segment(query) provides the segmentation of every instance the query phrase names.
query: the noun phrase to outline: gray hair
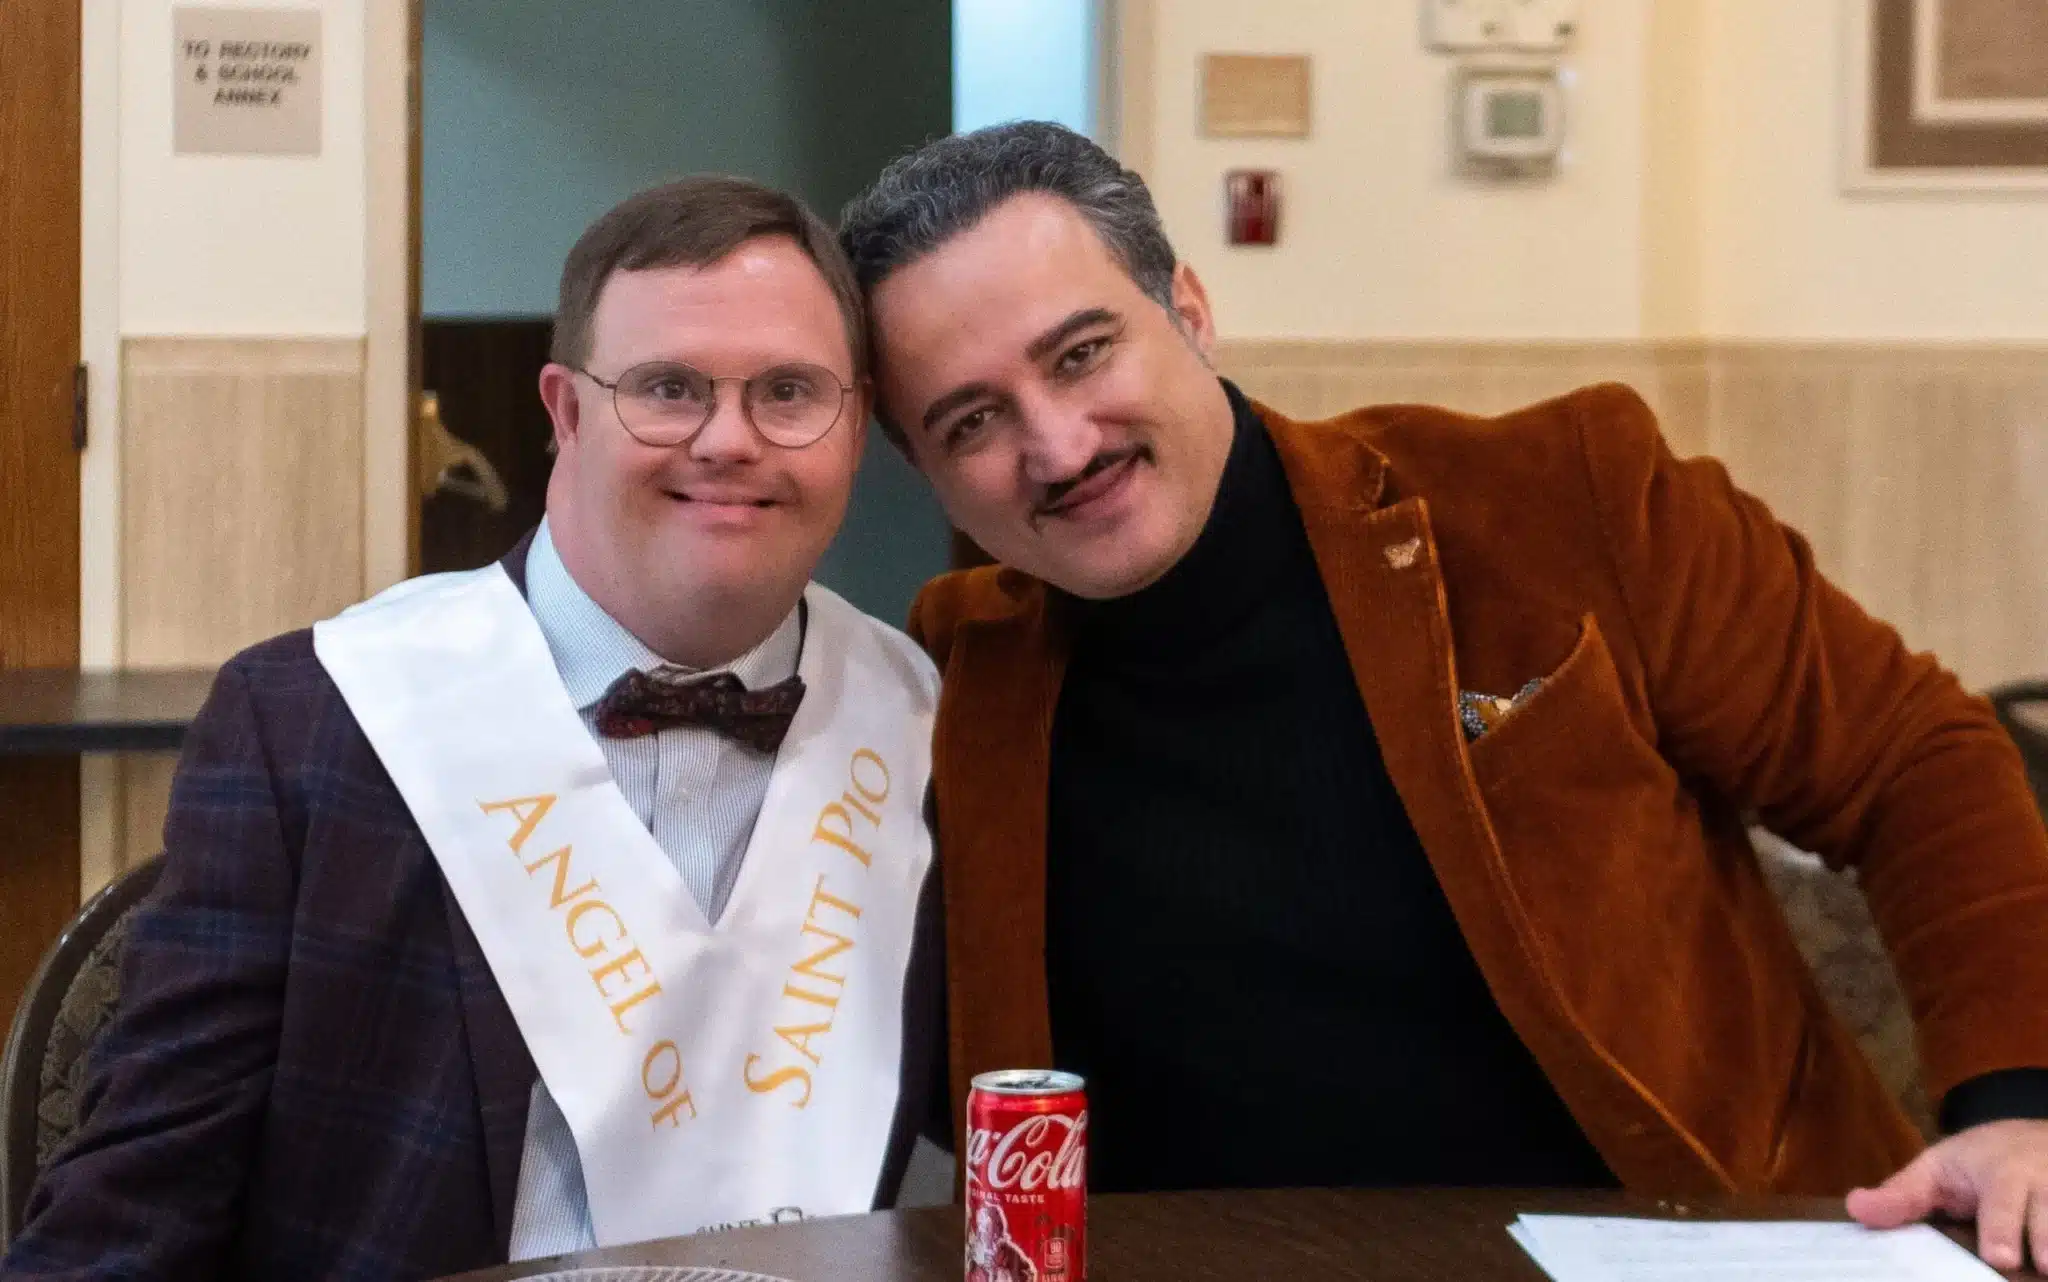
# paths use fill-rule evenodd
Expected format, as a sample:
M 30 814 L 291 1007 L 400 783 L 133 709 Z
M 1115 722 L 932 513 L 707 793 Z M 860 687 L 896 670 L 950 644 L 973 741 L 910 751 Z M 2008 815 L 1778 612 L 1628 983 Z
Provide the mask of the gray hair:
M 941 138 L 897 159 L 841 213 L 839 234 L 863 291 L 870 291 L 894 273 L 973 227 L 996 206 L 1020 194 L 1040 192 L 1066 200 L 1085 218 L 1141 291 L 1171 311 L 1175 256 L 1144 180 L 1086 137 L 1057 124 L 1025 120 Z

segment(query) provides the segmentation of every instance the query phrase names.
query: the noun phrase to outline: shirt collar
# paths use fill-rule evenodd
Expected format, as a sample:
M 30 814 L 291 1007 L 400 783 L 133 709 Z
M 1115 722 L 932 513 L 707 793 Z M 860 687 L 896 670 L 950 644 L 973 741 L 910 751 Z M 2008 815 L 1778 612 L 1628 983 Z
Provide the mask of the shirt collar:
M 594 601 L 571 576 L 554 545 L 547 521 L 543 519 L 532 543 L 526 564 L 528 601 L 574 706 L 583 711 L 597 702 L 620 676 L 629 670 L 692 673 L 697 671 L 667 662 L 638 639 Z M 729 664 L 706 672 L 730 671 L 751 690 L 774 684 L 796 673 L 801 645 L 800 607 L 793 610 L 766 639 Z

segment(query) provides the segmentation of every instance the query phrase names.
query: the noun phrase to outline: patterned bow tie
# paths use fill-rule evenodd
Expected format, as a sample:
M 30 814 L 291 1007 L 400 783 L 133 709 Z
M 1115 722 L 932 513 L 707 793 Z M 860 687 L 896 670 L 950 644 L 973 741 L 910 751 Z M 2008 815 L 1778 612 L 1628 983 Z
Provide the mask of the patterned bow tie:
M 596 727 L 605 738 L 630 739 L 681 726 L 709 727 L 766 755 L 778 751 L 805 692 L 804 682 L 797 676 L 752 692 L 731 672 L 692 677 L 652 674 L 630 669 L 611 685 L 596 707 Z

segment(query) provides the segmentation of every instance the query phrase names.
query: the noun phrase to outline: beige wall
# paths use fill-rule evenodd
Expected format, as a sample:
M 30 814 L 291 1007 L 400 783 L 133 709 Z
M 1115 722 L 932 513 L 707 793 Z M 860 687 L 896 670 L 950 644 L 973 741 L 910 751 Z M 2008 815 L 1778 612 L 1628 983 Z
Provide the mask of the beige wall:
M 85 75 L 85 355 L 94 370 L 94 414 L 82 496 L 85 658 L 89 666 L 215 662 L 235 645 L 308 620 L 289 610 L 251 618 L 235 555 L 223 562 L 222 534 L 274 551 L 299 546 L 298 498 L 351 506 L 348 600 L 362 589 L 361 393 L 309 421 L 288 389 L 305 377 L 333 377 L 337 350 L 360 367 L 369 314 L 365 49 L 367 9 L 390 0 L 321 0 L 323 149 L 311 157 L 198 156 L 173 154 L 169 105 L 173 79 L 172 0 L 124 0 L 120 5 L 88 6 Z M 198 343 L 222 380 L 202 422 L 189 417 L 198 407 L 159 379 L 185 377 L 134 353 L 163 355 L 164 343 Z M 302 494 L 305 479 L 278 466 L 310 449 L 332 460 L 338 448 L 352 456 L 342 474 L 323 476 L 318 497 Z M 308 572 L 335 586 L 331 566 L 304 567 L 281 555 L 267 567 L 294 581 Z M 151 638 L 211 636 L 210 645 L 162 647 Z M 240 496 L 237 525 L 220 523 L 224 495 Z M 295 585 L 254 595 L 294 601 Z
M 1570 75 L 1568 156 L 1550 181 L 1492 185 L 1451 177 L 1446 84 L 1453 60 L 1422 48 L 1418 5 L 1337 0 L 1138 0 L 1151 38 L 1132 65 L 1150 64 L 1151 92 L 1139 94 L 1144 169 L 1178 247 L 1203 275 L 1231 338 L 1565 339 L 1702 335 L 1738 339 L 2048 340 L 2048 198 L 2038 194 L 1849 195 L 1840 186 L 1841 88 L 1845 0 L 1584 0 L 1580 41 L 1564 62 Z M 1206 140 L 1196 135 L 1198 57 L 1205 51 L 1312 53 L 1316 100 L 1312 138 L 1302 141 Z M 1280 169 L 1286 198 L 1281 244 L 1268 250 L 1224 245 L 1220 188 L 1224 170 L 1246 164 Z
M 1154 85 L 1150 113 L 1151 157 L 1144 170 L 1178 250 L 1203 274 L 1228 334 L 1242 338 L 1313 337 L 1604 338 L 1641 333 L 1642 194 L 1645 4 L 1592 1 L 1570 95 L 1573 156 L 1555 182 L 1483 188 L 1449 175 L 1449 63 L 1421 47 L 1418 4 L 1348 0 L 1158 0 L 1152 6 Z M 1313 54 L 1313 136 L 1306 141 L 1212 140 L 1196 136 L 1198 57 L 1206 50 Z M 1232 249 L 1222 239 L 1222 174 L 1239 166 L 1270 166 L 1281 171 L 1285 205 L 1279 246 Z
M 1718 336 L 1809 339 L 2048 340 L 2048 193 L 1846 195 L 1839 184 L 1842 0 L 1707 0 L 1701 51 L 1705 111 L 1700 184 L 1703 243 L 1703 330 Z
M 361 336 L 365 327 L 364 45 L 366 0 L 320 0 L 324 139 L 321 154 L 313 157 L 181 156 L 172 154 L 172 0 L 120 0 L 121 325 L 127 335 L 236 335 Z M 218 7 L 263 7 L 255 4 L 207 2 Z
M 1422 49 L 1417 5 L 1326 0 L 1122 0 L 1124 25 L 1138 45 L 1124 51 L 1127 152 L 1150 181 L 1177 246 L 1208 283 L 1225 340 L 1223 368 L 1286 409 L 1312 414 L 1380 400 L 1423 399 L 1476 411 L 1498 410 L 1601 378 L 1624 379 L 1646 392 L 1681 450 L 1713 453 L 1813 541 L 1824 570 L 1974 686 L 2048 670 L 2048 428 L 2048 194 L 1847 195 L 1841 187 L 1841 93 L 1847 0 L 1583 0 L 1581 41 L 1569 56 L 1569 151 L 1555 179 L 1506 187 L 1450 178 L 1445 95 L 1451 60 Z M 1313 136 L 1303 141 L 1209 141 L 1196 136 L 1197 59 L 1205 52 L 1305 52 L 1314 56 Z M 1233 249 L 1222 242 L 1221 174 L 1240 164 L 1278 168 L 1286 198 L 1278 247 Z

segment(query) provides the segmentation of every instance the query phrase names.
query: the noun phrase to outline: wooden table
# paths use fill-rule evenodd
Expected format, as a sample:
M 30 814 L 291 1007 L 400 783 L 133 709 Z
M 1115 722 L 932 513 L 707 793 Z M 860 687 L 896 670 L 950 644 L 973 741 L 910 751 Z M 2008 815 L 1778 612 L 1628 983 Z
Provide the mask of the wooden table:
M 1507 1235 L 1506 1226 L 1522 1213 L 1629 1214 L 1671 1218 L 1842 1219 L 1841 1201 L 1656 1202 L 1595 1193 L 1462 1191 L 1269 1191 L 1097 1196 L 1090 1202 L 1089 1257 L 1091 1282 L 1453 1282 L 1541 1282 L 1546 1276 Z M 466 1282 L 495 1282 L 575 1267 L 642 1264 L 696 1265 L 754 1272 L 799 1282 L 959 1282 L 963 1275 L 961 1214 L 957 1206 L 813 1221 L 797 1225 L 741 1230 L 545 1260 L 465 1275 Z
M 216 670 L 210 669 L 85 672 L 72 669 L 31 669 L 0 672 L 0 755 L 65 755 L 96 752 L 175 751 L 211 689 Z
M 176 752 L 215 679 L 213 669 L 88 672 L 67 668 L 0 670 L 0 821 L 5 823 L 9 841 L 0 855 L 0 916 L 8 928 L 0 934 L 0 1027 L 5 1027 L 41 957 L 80 906 L 80 755 L 90 753 Z

